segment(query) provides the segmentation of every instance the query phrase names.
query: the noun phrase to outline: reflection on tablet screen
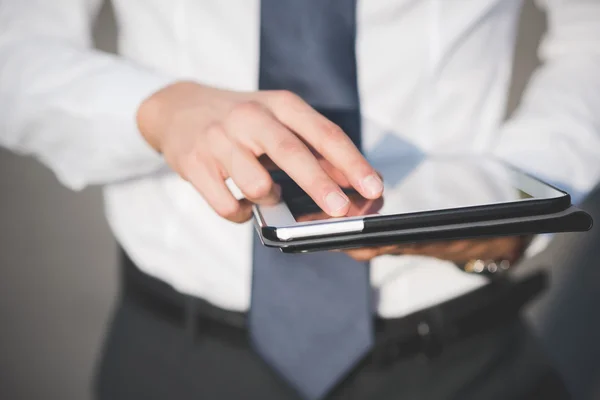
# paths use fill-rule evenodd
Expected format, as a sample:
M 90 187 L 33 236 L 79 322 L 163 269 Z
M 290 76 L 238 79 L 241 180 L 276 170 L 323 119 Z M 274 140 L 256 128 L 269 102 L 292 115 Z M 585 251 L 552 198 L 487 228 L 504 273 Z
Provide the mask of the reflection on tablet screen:
M 383 177 L 385 188 L 383 198 L 375 201 L 365 199 L 352 189 L 344 189 L 351 201 L 351 209 L 347 216 L 351 216 L 404 214 L 436 210 L 452 209 L 519 201 L 562 197 L 563 193 L 499 162 L 476 156 L 464 157 L 427 158 L 412 162 L 384 159 L 370 161 Z M 330 219 L 309 196 L 288 177 L 283 174 L 273 177 L 282 187 L 282 196 L 296 222 Z
M 287 205 L 295 220 L 299 222 L 306 221 L 313 221 L 331 218 L 322 211 L 320 207 L 291 179 L 278 179 L 277 181 L 281 186 L 283 200 Z M 347 216 L 360 216 L 377 214 L 382 208 L 384 201 L 383 197 L 375 200 L 364 199 L 357 191 L 352 188 L 342 188 L 344 192 L 350 200 L 351 205 Z

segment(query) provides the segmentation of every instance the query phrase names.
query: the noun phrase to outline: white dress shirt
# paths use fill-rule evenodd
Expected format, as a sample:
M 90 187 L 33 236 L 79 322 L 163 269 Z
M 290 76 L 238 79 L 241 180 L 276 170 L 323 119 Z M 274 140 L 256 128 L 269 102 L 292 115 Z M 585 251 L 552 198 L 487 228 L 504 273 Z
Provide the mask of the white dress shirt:
M 90 30 L 101 0 L 0 0 L 0 144 L 21 153 L 32 154 L 53 170 L 63 184 L 76 190 L 89 185 L 104 184 L 106 213 L 114 234 L 140 268 L 185 293 L 199 296 L 223 308 L 243 311 L 249 307 L 250 291 L 252 225 L 237 225 L 221 219 L 188 184 L 165 168 L 164 160 L 143 141 L 134 122 L 137 108 L 146 97 L 167 84 L 184 78 L 219 87 L 247 91 L 258 89 L 259 0 L 113 0 L 119 27 L 119 57 L 91 49 Z M 549 30 L 538 53 L 545 64 L 534 74 L 517 114 L 507 123 L 503 123 L 521 0 L 363 0 L 359 1 L 357 50 L 361 106 L 365 119 L 383 129 L 365 129 L 363 142 L 367 152 L 383 140 L 382 130 L 426 153 L 495 152 L 530 172 L 578 193 L 586 193 L 600 178 L 600 0 L 546 0 L 537 2 L 548 11 Z M 462 273 L 451 263 L 423 257 L 381 256 L 372 262 L 371 284 L 380 291 L 379 314 L 386 317 L 404 315 L 462 294 L 486 283 L 483 278 Z

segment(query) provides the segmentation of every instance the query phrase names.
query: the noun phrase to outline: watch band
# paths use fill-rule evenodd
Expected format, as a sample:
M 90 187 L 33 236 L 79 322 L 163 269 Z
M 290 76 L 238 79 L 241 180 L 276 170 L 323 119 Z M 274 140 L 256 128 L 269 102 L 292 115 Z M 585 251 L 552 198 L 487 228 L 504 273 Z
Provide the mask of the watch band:
M 492 276 L 501 274 L 510 269 L 512 265 L 518 263 L 521 259 L 527 247 L 534 237 L 531 235 L 529 236 L 522 236 L 520 245 L 513 255 L 509 255 L 509 258 L 492 260 L 488 259 L 472 259 L 459 266 L 460 269 L 468 273 L 479 274 L 487 276 Z

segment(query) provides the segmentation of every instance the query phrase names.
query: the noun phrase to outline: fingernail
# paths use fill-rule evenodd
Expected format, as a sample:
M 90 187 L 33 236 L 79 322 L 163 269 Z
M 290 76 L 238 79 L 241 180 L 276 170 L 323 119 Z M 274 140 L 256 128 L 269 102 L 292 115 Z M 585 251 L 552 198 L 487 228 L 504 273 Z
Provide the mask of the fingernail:
M 348 204 L 349 200 L 344 196 L 337 192 L 331 192 L 325 197 L 325 201 L 330 211 L 334 213 L 344 208 Z
M 383 189 L 383 184 L 381 179 L 376 175 L 370 175 L 362 180 L 362 186 L 365 192 L 370 196 L 374 197 L 378 196 L 382 193 Z

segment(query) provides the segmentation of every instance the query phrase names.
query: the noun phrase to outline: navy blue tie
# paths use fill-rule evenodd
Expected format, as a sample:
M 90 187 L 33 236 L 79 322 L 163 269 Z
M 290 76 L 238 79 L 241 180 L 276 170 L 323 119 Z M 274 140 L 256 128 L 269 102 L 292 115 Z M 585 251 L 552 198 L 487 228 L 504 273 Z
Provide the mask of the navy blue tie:
M 342 253 L 287 254 L 265 247 L 255 237 L 251 306 L 249 316 L 250 335 L 255 349 L 273 369 L 306 399 L 318 399 L 324 397 L 356 364 L 373 345 L 373 336 L 371 295 L 368 264 L 357 262 Z M 356 69 L 355 42 L 356 0 L 261 0 L 260 66 L 259 87 L 264 90 L 291 90 L 343 128 L 356 143 L 360 146 L 360 116 Z

